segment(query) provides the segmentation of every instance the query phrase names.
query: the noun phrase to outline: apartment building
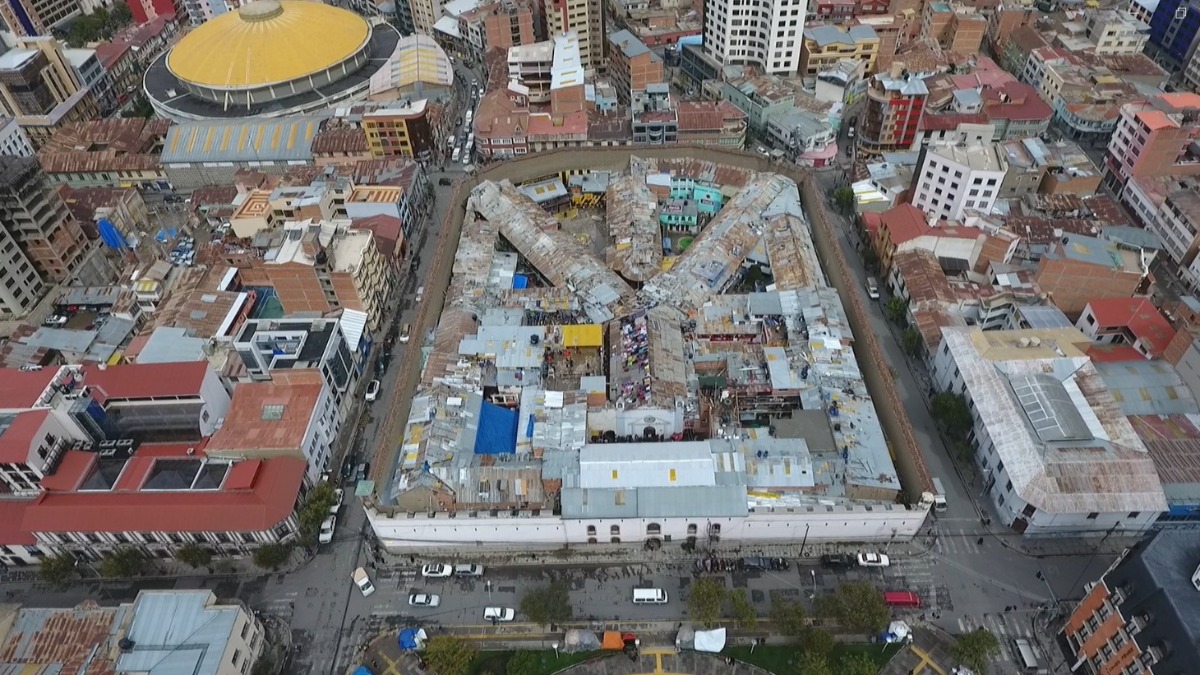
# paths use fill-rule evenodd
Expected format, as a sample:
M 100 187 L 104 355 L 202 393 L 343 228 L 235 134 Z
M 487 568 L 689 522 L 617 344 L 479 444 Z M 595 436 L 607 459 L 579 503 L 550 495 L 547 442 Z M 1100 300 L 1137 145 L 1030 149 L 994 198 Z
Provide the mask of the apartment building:
M 68 123 L 93 119 L 99 114 L 94 97 L 66 56 L 61 44 L 52 37 L 18 38 L 15 46 L 0 56 L 0 106 L 5 115 L 16 118 L 25 131 L 35 149 L 40 147 L 61 126 Z
M 1094 50 L 1096 54 L 1106 55 L 1129 54 L 1139 54 L 1144 50 L 1150 34 L 1150 27 L 1132 16 L 1126 11 L 1114 9 L 1093 9 L 1085 14 L 1084 23 L 1086 36 L 1095 45 Z
M 799 68 L 801 75 L 815 76 L 824 71 L 835 67 L 838 62 L 847 60 L 862 63 L 864 75 L 870 75 L 875 72 L 879 51 L 880 41 L 873 28 L 866 25 L 857 25 L 846 28 L 830 25 L 807 26 L 804 32 Z
M 646 90 L 647 85 L 665 83 L 663 60 L 626 29 L 608 35 L 609 51 L 608 74 L 616 88 L 618 97 L 625 104 L 629 103 L 633 91 Z
M 1180 72 L 1196 53 L 1197 39 L 1200 35 L 1200 0 L 1159 0 L 1149 22 L 1150 29 L 1149 38 L 1145 46 L 1145 54 L 1172 74 Z
M 90 90 L 97 106 L 99 115 L 104 116 L 110 115 L 117 108 L 117 100 L 114 80 L 100 62 L 97 51 L 93 49 L 69 49 L 63 49 L 64 56 L 71 65 L 85 87 Z
M 0 3 L 0 19 L 12 34 L 19 38 L 45 36 L 50 35 L 52 29 L 84 13 L 87 4 L 70 0 L 10 0 L 10 2 Z
M 27 136 L 15 119 L 8 117 L 0 117 L 0 154 L 29 157 L 34 155 L 34 149 Z
M 1009 38 L 1017 28 L 1033 26 L 1038 18 L 1038 12 L 1035 8 L 1019 3 L 1002 3 L 993 10 L 988 18 L 985 38 L 985 42 L 994 58 L 1000 60 L 1008 44 Z
M 551 39 L 568 34 L 574 34 L 577 41 L 580 63 L 585 70 L 591 73 L 603 72 L 607 65 L 605 17 L 604 4 L 601 0 L 548 0 L 544 5 L 546 28 L 546 35 Z
M 923 151 L 915 176 L 912 204 L 934 218 L 945 220 L 961 220 L 967 211 L 990 212 L 999 194 L 1007 169 L 1006 163 L 994 144 L 943 143 L 928 145 Z
M 781 0 L 764 4 L 747 0 L 705 0 L 703 15 L 703 45 L 706 53 L 723 66 L 755 66 L 770 74 L 790 75 L 798 71 L 801 47 L 804 37 L 807 3 L 802 0 Z
M 554 52 L 554 41 L 547 41 L 511 47 L 507 51 L 508 80 L 519 85 L 517 93 L 526 98 L 529 104 L 545 104 L 550 102 L 550 92 L 553 76 Z
M 15 240 L 38 272 L 46 279 L 53 282 L 65 281 L 76 271 L 88 251 L 87 242 L 82 229 L 57 192 L 40 168 L 36 159 L 27 157 L 0 156 L 0 226 Z
M 1002 525 L 1022 534 L 1145 532 L 1168 507 L 1154 463 L 1127 418 L 1111 412 L 1117 405 L 1083 349 L 1091 342 L 1076 329 L 991 331 L 962 327 L 945 327 L 941 343 L 932 357 L 933 387 L 964 396 L 974 424 L 968 437 L 971 453 L 983 477 L 983 491 L 1000 516 Z M 1072 485 L 1041 480 L 1047 474 L 1073 477 Z
M 1105 183 L 1119 195 L 1131 178 L 1161 176 L 1200 176 L 1200 155 L 1192 147 L 1200 135 L 1200 95 L 1187 92 L 1157 94 L 1147 99 L 1126 103 L 1120 107 L 1120 117 L 1105 156 Z
M 434 26 L 442 16 L 444 3 L 440 0 L 400 0 L 407 3 L 414 28 L 417 33 L 427 35 L 433 34 Z
M 1076 323 L 1076 327 L 1096 343 L 1107 345 L 1128 345 L 1146 359 L 1158 358 L 1163 356 L 1175 335 L 1174 329 L 1148 296 L 1133 297 L 1099 298 L 1089 301 Z
M 17 236 L 6 227 L 0 227 L 0 319 L 9 320 L 24 317 L 44 296 L 48 288 L 36 267 L 19 244 Z
M 936 41 L 942 50 L 963 54 L 979 53 L 988 29 L 988 19 L 974 7 L 950 4 L 949 2 L 927 2 L 924 7 L 924 12 L 922 16 L 921 35 Z
M 1147 277 L 1146 262 L 1139 252 L 1107 240 L 1075 234 L 1064 233 L 1039 260 L 1035 280 L 1044 291 L 1051 294 L 1056 305 L 1072 320 L 1078 319 L 1091 299 L 1099 297 L 1129 297 L 1139 292 Z
M 360 124 L 365 134 L 371 157 L 399 157 L 429 161 L 440 149 L 431 127 L 429 117 L 430 102 L 426 99 L 402 101 L 365 111 L 362 116 Z
M 1085 596 L 1074 607 L 1056 639 L 1066 663 L 1077 664 L 1075 672 L 1091 674 L 1139 672 L 1148 673 L 1189 673 L 1200 660 L 1200 554 L 1200 547 L 1191 531 L 1164 529 L 1155 532 L 1124 551 L 1099 579 L 1085 584 Z
M 902 62 L 894 62 L 889 72 L 876 74 L 869 80 L 864 110 L 858 130 L 859 149 L 870 154 L 911 148 L 917 135 L 929 91 L 922 79 L 907 72 Z

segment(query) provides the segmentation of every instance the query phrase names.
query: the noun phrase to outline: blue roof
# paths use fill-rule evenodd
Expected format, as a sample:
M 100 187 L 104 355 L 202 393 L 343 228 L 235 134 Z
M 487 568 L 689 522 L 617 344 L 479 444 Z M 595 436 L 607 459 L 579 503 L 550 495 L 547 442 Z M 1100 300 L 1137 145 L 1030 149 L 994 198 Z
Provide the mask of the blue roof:
M 517 436 L 518 418 L 518 411 L 489 403 L 484 401 L 480 410 L 479 424 L 474 447 L 474 454 L 481 455 L 515 453 Z
M 512 289 L 526 289 L 528 286 L 528 277 L 521 275 L 514 275 L 512 285 Z

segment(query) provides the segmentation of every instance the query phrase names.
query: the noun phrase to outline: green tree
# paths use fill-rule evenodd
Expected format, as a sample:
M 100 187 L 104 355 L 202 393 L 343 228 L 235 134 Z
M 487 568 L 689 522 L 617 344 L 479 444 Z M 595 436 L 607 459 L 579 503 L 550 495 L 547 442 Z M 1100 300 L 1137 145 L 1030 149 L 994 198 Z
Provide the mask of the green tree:
M 193 568 L 205 567 L 212 561 L 212 553 L 206 548 L 198 544 L 192 543 L 181 546 L 176 552 L 175 557 L 178 562 L 185 564 Z
M 103 576 L 119 578 L 134 577 L 143 573 L 148 561 L 144 553 L 139 549 L 131 547 L 121 547 L 112 551 L 101 562 L 100 570 Z
M 458 636 L 444 635 L 430 638 L 427 642 L 424 650 L 421 656 L 432 672 L 438 675 L 467 675 L 477 653 L 475 647 L 467 641 Z
M 724 586 L 712 578 L 702 578 L 693 583 L 688 598 L 689 619 L 694 622 L 702 625 L 706 628 L 711 628 L 715 626 L 720 618 L 726 592 Z
M 275 543 L 264 545 L 255 550 L 253 554 L 253 561 L 256 566 L 264 569 L 277 570 L 289 560 L 293 548 L 289 544 Z
M 950 655 L 960 663 L 981 674 L 985 674 L 991 661 L 1000 654 L 1000 645 L 996 635 L 983 628 L 978 628 L 971 632 L 958 636 L 951 648 Z
M 808 627 L 803 606 L 798 603 L 789 601 L 778 595 L 772 594 L 771 599 L 770 616 L 776 632 L 785 636 L 797 638 L 804 635 Z
M 747 594 L 745 589 L 737 589 L 728 594 L 732 616 L 738 622 L 738 627 L 744 630 L 753 630 L 757 625 L 757 613 Z
M 879 669 L 870 656 L 862 652 L 845 654 L 838 662 L 838 675 L 876 675 Z
M 921 333 L 914 328 L 909 327 L 902 333 L 902 344 L 905 351 L 909 354 L 915 356 L 919 354 L 922 346 L 923 339 Z
M 335 489 L 327 482 L 321 482 L 307 494 L 298 511 L 299 531 L 299 537 L 302 544 L 309 546 L 316 544 L 321 524 L 330 516 L 329 510 L 336 501 Z
M 800 636 L 799 646 L 803 652 L 828 657 L 833 651 L 835 644 L 832 634 L 825 630 L 811 626 L 808 626 Z
M 891 296 L 885 304 L 885 314 L 889 320 L 898 325 L 904 323 L 907 316 L 908 307 L 906 302 L 901 298 L 897 296 Z
M 77 560 L 71 555 L 66 553 L 43 558 L 39 570 L 39 579 L 57 588 L 63 588 L 75 576 Z
M 571 618 L 572 612 L 569 596 L 568 588 L 564 583 L 556 582 L 546 586 L 534 589 L 526 593 L 522 598 L 520 604 L 521 612 L 531 621 L 543 626 L 565 622 Z
M 940 423 L 947 434 L 954 439 L 963 439 L 973 426 L 973 422 L 969 408 L 963 396 L 949 392 L 935 394 L 931 401 L 932 416 Z
M 853 209 L 855 202 L 855 195 L 853 189 L 847 186 L 838 188 L 833 193 L 833 203 L 842 213 L 848 213 Z
M 827 657 L 806 653 L 802 653 L 797 661 L 796 670 L 796 675 L 834 675 L 829 663 Z
M 845 582 L 840 585 L 836 592 L 824 598 L 823 606 L 846 632 L 870 635 L 877 634 L 886 626 L 890 618 L 890 611 L 883 601 L 882 592 L 867 582 Z

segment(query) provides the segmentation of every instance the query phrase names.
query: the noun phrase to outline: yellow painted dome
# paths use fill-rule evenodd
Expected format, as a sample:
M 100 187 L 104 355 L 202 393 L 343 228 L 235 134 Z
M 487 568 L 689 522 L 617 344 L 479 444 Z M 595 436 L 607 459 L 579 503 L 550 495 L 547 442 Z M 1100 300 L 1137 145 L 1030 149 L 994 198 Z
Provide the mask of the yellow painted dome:
M 359 52 L 370 37 L 370 26 L 363 18 L 352 12 L 315 1 L 299 0 L 256 0 L 236 10 L 214 18 L 187 34 L 171 51 L 167 60 L 168 68 L 181 80 L 203 86 L 234 89 L 259 87 L 293 80 L 324 71 Z

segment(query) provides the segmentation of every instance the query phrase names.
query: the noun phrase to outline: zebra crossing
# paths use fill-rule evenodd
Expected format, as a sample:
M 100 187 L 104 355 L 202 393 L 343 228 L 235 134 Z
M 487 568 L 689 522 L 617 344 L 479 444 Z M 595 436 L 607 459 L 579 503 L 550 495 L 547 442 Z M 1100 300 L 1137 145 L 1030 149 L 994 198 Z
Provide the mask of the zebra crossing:
M 987 546 L 986 539 L 983 546 L 978 543 L 979 535 L 964 528 L 952 528 L 948 526 L 939 525 L 935 530 L 935 536 L 933 550 L 940 555 L 951 555 L 978 554 Z

